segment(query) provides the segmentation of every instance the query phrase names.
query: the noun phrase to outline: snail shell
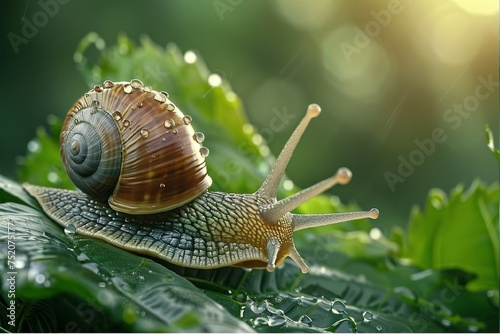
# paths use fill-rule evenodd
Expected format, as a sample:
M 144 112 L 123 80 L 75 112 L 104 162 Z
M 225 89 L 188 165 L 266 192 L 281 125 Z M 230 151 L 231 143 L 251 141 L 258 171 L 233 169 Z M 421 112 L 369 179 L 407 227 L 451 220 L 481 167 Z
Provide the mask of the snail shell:
M 106 81 L 102 87 L 97 86 L 76 101 L 65 118 L 60 139 L 62 160 L 66 171 L 76 187 L 94 198 L 107 201 L 114 210 L 134 214 L 141 214 L 165 211 L 181 206 L 199 196 L 212 184 L 205 165 L 205 158 L 208 154 L 208 150 L 200 144 L 204 137 L 202 133 L 195 133 L 191 125 L 191 117 L 185 115 L 169 100 L 167 95 L 145 87 L 138 79 L 130 82 L 116 82 Z

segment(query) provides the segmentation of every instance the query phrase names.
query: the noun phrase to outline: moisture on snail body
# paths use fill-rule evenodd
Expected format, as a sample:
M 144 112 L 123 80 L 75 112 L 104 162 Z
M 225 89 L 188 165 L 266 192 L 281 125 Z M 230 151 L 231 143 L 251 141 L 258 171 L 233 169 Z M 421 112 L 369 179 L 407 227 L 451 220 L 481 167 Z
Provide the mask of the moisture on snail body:
M 151 255 L 180 266 L 205 269 L 232 266 L 273 270 L 289 256 L 305 274 L 309 269 L 296 249 L 293 240 L 293 231 L 363 218 L 378 218 L 378 210 L 330 214 L 304 215 L 289 213 L 302 203 L 337 184 L 347 184 L 351 178 L 351 172 L 346 168 L 340 168 L 335 175 L 285 199 L 277 200 L 278 187 L 293 152 L 309 121 L 320 114 L 320 106 L 312 104 L 284 147 L 274 166 L 258 190 L 250 195 L 208 191 L 212 181 L 207 173 L 205 161 L 210 151 L 202 145 L 204 134 L 193 130 L 191 117 L 182 113 L 169 99 L 168 94 L 155 91 L 135 79 L 129 82 L 117 82 L 105 81 L 102 86 L 97 86 L 79 99 L 68 112 L 60 137 L 62 161 L 68 174 L 80 191 L 63 190 L 24 184 L 25 189 L 36 198 L 46 213 L 62 226 L 74 225 L 77 234 L 98 238 L 130 251 Z

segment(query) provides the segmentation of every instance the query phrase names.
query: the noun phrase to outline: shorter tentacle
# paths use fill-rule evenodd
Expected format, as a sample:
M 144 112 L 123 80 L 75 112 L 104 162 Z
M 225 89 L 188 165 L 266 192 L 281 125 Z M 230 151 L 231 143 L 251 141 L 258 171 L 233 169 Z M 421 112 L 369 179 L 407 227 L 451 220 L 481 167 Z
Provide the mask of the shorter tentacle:
M 280 247 L 280 242 L 273 238 L 271 238 L 267 240 L 267 246 L 266 244 L 267 251 L 268 263 L 266 268 L 268 272 L 272 272 L 275 270 L 277 257 Z
M 260 211 L 263 218 L 268 222 L 277 222 L 280 217 L 296 208 L 301 204 L 313 197 L 321 193 L 337 184 L 346 184 L 351 180 L 352 174 L 350 170 L 346 168 L 340 168 L 335 175 L 297 193 L 287 198 L 261 208 Z

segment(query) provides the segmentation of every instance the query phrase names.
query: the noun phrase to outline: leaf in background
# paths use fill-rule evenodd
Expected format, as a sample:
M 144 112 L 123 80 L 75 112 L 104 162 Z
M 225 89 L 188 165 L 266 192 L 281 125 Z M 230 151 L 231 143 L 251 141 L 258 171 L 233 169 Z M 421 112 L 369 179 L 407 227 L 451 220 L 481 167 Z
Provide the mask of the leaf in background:
M 19 176 L 22 181 L 43 186 L 71 189 L 75 188 L 66 173 L 61 162 L 59 151 L 59 136 L 62 124 L 60 120 L 54 116 L 48 117 L 49 128 L 48 132 L 44 127 L 39 127 L 37 131 L 37 137 L 28 143 L 28 154 L 20 161 Z
M 408 247 L 405 254 L 414 264 L 423 268 L 459 268 L 477 275 L 477 279 L 470 282 L 467 287 L 474 291 L 494 289 L 498 290 L 499 274 L 499 242 L 498 209 L 499 205 L 498 184 L 489 187 L 479 182 L 475 182 L 466 193 L 461 185 L 453 190 L 448 198 L 441 190 L 431 190 L 428 197 L 425 207 L 422 211 L 416 208 L 412 211 L 408 235 Z
M 500 159 L 500 155 L 499 150 L 495 147 L 493 134 L 487 124 L 485 126 L 486 137 L 487 145 L 490 150 L 494 156 L 497 161 L 497 163 Z

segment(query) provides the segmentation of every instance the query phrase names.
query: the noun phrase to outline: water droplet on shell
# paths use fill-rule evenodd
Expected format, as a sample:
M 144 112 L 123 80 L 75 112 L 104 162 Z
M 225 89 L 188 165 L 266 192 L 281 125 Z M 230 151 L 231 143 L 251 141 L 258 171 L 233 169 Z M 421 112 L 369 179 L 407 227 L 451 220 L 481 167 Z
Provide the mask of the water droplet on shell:
M 200 153 L 203 158 L 205 158 L 209 156 L 207 155 L 211 152 L 204 146 L 200 148 Z
M 122 117 L 122 115 L 119 111 L 115 111 L 113 114 L 113 118 L 117 121 L 120 121 Z
M 145 129 L 141 129 L 140 134 L 141 138 L 146 139 L 149 135 L 149 131 Z
M 161 103 L 165 103 L 167 99 L 167 97 L 162 93 L 158 93 L 152 98 L 155 100 Z
M 205 138 L 204 134 L 200 132 L 196 132 L 193 136 L 196 142 L 201 143 L 203 142 Z
M 144 86 L 142 82 L 138 79 L 132 79 L 130 82 L 131 86 L 134 88 L 143 88 Z
M 166 119 L 164 123 L 164 127 L 168 129 L 173 128 L 175 124 L 175 121 L 173 119 L 169 118 L 167 119 Z
M 106 80 L 105 82 L 104 80 L 103 87 L 104 88 L 110 88 L 114 86 L 114 83 L 110 80 Z
M 199 151 L 201 156 L 205 158 L 206 157 L 209 155 L 209 149 L 205 147 L 201 147 Z
M 132 92 L 133 88 L 130 84 L 125 84 L 123 87 L 124 92 L 128 94 L 130 94 Z

